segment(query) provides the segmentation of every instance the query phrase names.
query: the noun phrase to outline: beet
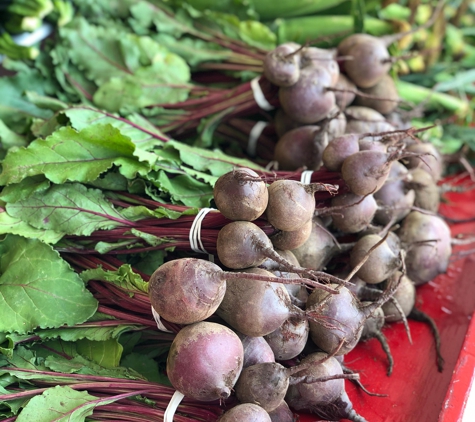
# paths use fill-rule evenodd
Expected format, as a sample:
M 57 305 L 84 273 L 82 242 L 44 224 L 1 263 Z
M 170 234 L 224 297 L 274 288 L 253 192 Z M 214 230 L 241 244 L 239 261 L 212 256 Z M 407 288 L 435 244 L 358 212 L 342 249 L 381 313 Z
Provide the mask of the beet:
M 297 421 L 293 413 L 290 409 L 284 399 L 277 408 L 270 412 L 268 412 L 272 422 L 293 422 Z
M 356 85 L 351 81 L 343 74 L 340 73 L 337 82 L 334 87 L 338 90 L 335 93 L 336 105 L 342 110 L 349 106 L 355 99 Z
M 391 278 L 401 277 L 400 285 L 396 292 L 394 293 L 393 298 L 399 305 L 403 312 L 403 317 L 398 310 L 393 301 L 386 302 L 382 307 L 387 322 L 401 321 L 404 316 L 408 316 L 414 307 L 416 298 L 416 291 L 414 283 L 409 278 L 398 271 L 392 275 Z
M 391 159 L 391 155 L 377 151 L 367 150 L 355 153 L 344 160 L 341 170 L 342 177 L 352 192 L 357 195 L 363 196 L 377 192 L 382 187 L 389 175 Z
M 188 397 L 201 401 L 223 400 L 229 397 L 234 386 L 241 372 L 243 363 L 243 346 L 238 336 L 231 330 L 223 325 L 207 322 L 198 322 L 181 329 L 176 336 L 169 351 L 166 368 L 168 377 L 173 387 Z
M 398 232 L 400 238 L 408 252 L 405 259 L 407 270 L 407 276 L 417 285 L 425 283 L 433 279 L 438 275 L 445 272 L 447 269 L 452 250 L 450 229 L 442 218 L 432 215 L 424 214 L 417 211 L 412 211 L 403 221 L 400 229 Z
M 274 117 L 274 123 L 275 131 L 279 139 L 286 133 L 292 130 L 305 125 L 305 123 L 298 122 L 292 119 L 286 114 L 282 108 L 279 108 L 276 113 Z
M 279 231 L 271 236 L 270 235 L 270 239 L 275 249 L 290 250 L 295 249 L 304 244 L 308 239 L 311 233 L 313 227 L 311 218 L 308 222 L 298 229 L 294 231 Z
M 323 66 L 313 65 L 305 67 L 301 70 L 300 77 L 297 83 L 289 87 L 281 87 L 279 90 L 279 98 L 281 106 L 287 115 L 292 119 L 299 122 L 307 124 L 313 124 L 327 117 L 336 104 L 334 93 L 326 89 L 332 86 L 332 76 Z
M 213 193 L 216 205 L 220 212 L 228 219 L 233 220 L 253 221 L 262 215 L 267 207 L 268 197 L 267 187 L 264 181 L 259 181 L 259 175 L 253 170 L 246 168 L 239 168 L 220 176 L 216 182 Z
M 416 194 L 413 189 L 407 189 L 407 181 L 412 178 L 407 169 L 402 163 L 396 161 L 391 164 L 390 172 L 388 178 L 384 184 L 373 196 L 377 201 L 380 208 L 376 214 L 376 221 L 384 225 L 389 223 L 390 221 L 397 222 L 401 220 L 410 212 L 414 202 Z
M 372 98 L 356 95 L 355 104 L 366 107 L 372 108 L 382 114 L 389 114 L 398 106 L 399 97 L 396 85 L 393 79 L 390 75 L 384 75 L 378 83 L 372 87 L 359 89 L 362 93 L 370 95 Z
M 348 192 L 347 194 L 339 195 L 332 199 L 332 207 L 336 207 L 339 208 L 332 213 L 333 225 L 339 230 L 345 233 L 357 233 L 366 228 L 371 222 L 377 210 L 377 205 L 373 195 L 367 195 L 365 198 Z
M 300 57 L 301 57 L 301 67 L 314 66 L 322 66 L 328 71 L 331 76 L 331 86 L 334 86 L 337 82 L 340 74 L 340 70 L 338 64 L 336 60 L 336 51 L 332 50 L 315 47 L 303 47 Z
M 300 54 L 295 52 L 301 47 L 297 44 L 293 43 L 286 43 L 280 45 L 266 54 L 263 65 L 264 74 L 269 81 L 278 86 L 292 86 L 298 81 L 300 74 Z
M 414 206 L 434 213 L 438 211 L 440 203 L 440 192 L 436 182 L 433 178 L 431 174 L 426 171 L 422 168 L 415 168 L 410 170 L 411 179 L 407 184 L 408 188 L 412 188 L 415 193 Z
M 213 314 L 223 299 L 226 289 L 226 285 L 221 268 L 215 264 L 208 261 L 191 258 L 186 258 L 169 261 L 160 266 L 152 275 L 148 284 L 150 301 L 153 307 L 159 315 L 168 321 L 179 324 L 188 324 L 204 320 Z
M 338 46 L 338 55 L 343 56 L 351 56 L 353 60 L 348 60 L 344 61 L 343 65 L 345 72 L 349 77 L 358 87 L 365 88 L 371 87 L 375 85 L 388 73 L 391 66 L 390 57 L 385 43 L 382 39 L 366 34 L 352 34 L 344 39 Z
M 406 158 L 408 168 L 420 168 L 428 172 L 436 182 L 441 179 L 444 169 L 443 161 L 439 152 L 435 146 L 429 142 L 421 143 L 414 143 L 408 146 L 406 150 L 417 153 L 424 154 L 421 158 L 416 156 Z
M 238 337 L 240 338 L 243 345 L 244 355 L 243 368 L 259 363 L 270 362 L 275 362 L 275 359 L 273 351 L 267 342 L 263 337 L 253 337 L 247 336 L 241 333 L 237 332 Z
M 321 220 L 315 217 L 312 221 L 312 231 L 308 239 L 304 244 L 297 248 L 292 250 L 293 253 L 298 260 L 301 266 L 314 270 L 321 270 L 330 260 L 334 255 L 340 251 L 340 248 L 336 240 L 327 229 L 323 227 Z
M 275 228 L 285 231 L 292 231 L 297 230 L 303 226 L 311 219 L 315 209 L 315 185 L 309 184 L 305 184 L 291 180 L 278 180 L 269 185 L 269 197 L 268 206 L 265 213 L 267 219 Z
M 322 164 L 322 153 L 328 142 L 328 137 L 326 132 L 321 130 L 319 126 L 309 125 L 293 129 L 287 132 L 280 138 L 275 147 L 274 154 L 274 160 L 278 162 L 279 170 L 288 171 L 293 171 L 305 166 L 308 170 L 318 170 Z
M 309 333 L 309 325 L 307 320 L 303 319 L 288 319 L 278 329 L 264 337 L 274 353 L 275 359 L 280 361 L 293 359 L 300 354 L 306 345 Z
M 358 144 L 359 136 L 356 134 L 345 134 L 331 140 L 323 151 L 322 158 L 323 163 L 326 168 L 331 171 L 340 171 L 344 161 L 348 157 L 359 151 L 359 142 Z
M 236 279 L 227 281 L 227 286 L 226 293 L 216 313 L 232 327 L 246 335 L 253 337 L 258 337 L 267 335 L 279 328 L 292 314 L 292 306 L 288 292 L 282 284 L 272 283 L 253 282 L 252 280 L 240 279 Z M 264 269 L 254 268 L 247 271 L 272 277 L 273 275 Z
M 232 408 L 223 414 L 218 420 L 218 422 L 272 422 L 272 421 L 268 413 L 261 407 L 255 404 L 249 403 L 243 403 L 245 404 L 240 404 Z
M 385 117 L 380 113 L 370 108 L 361 106 L 350 106 L 345 109 L 345 113 L 347 118 L 347 122 L 346 133 L 357 133 L 359 134 L 370 133 L 388 132 L 394 130 L 394 127 L 386 121 Z
M 350 254 L 350 264 L 352 268 L 357 267 L 367 255 L 372 248 L 374 248 L 370 253 L 365 263 L 359 269 L 355 274 L 367 283 L 372 284 L 376 284 L 385 280 L 393 274 L 401 265 L 401 260 L 398 254 L 391 248 L 389 243 L 380 236 L 376 234 L 362 236 L 354 246 Z M 375 246 L 379 243 L 379 246 Z

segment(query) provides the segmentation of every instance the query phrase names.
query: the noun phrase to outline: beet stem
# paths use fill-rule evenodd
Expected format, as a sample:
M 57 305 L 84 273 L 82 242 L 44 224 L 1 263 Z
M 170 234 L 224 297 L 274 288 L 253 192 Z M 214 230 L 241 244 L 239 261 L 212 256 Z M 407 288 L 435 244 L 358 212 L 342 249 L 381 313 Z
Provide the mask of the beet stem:
M 355 373 L 350 374 L 348 373 L 341 374 L 337 374 L 323 377 L 313 377 L 308 375 L 299 377 L 290 377 L 289 382 L 290 385 L 294 385 L 300 383 L 306 383 L 306 384 L 318 382 L 324 382 L 332 380 L 341 379 L 355 380 L 359 380 L 360 378 L 359 374 Z
M 373 335 L 380 343 L 383 349 L 387 356 L 389 365 L 388 366 L 387 372 L 387 376 L 390 376 L 392 373 L 394 365 L 394 359 L 393 359 L 387 339 L 381 331 L 374 331 Z

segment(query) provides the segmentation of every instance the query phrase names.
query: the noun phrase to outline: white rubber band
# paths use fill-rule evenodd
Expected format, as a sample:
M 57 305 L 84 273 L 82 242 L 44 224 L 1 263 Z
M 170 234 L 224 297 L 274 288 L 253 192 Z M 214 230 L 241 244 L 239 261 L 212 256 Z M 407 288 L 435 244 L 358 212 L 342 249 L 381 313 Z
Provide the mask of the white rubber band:
M 312 171 L 306 170 L 308 171 L 303 171 L 301 175 L 301 183 L 306 184 L 310 184 L 311 182 L 311 178 L 314 171 Z
M 45 23 L 36 30 L 30 33 L 23 33 L 12 37 L 13 41 L 17 44 L 21 46 L 32 46 L 42 40 L 48 36 L 52 33 L 53 29 L 52 25 Z
M 274 109 L 275 107 L 270 104 L 265 97 L 260 86 L 259 81 L 260 77 L 255 77 L 257 78 L 252 79 L 250 83 L 251 88 L 253 92 L 254 99 L 258 105 L 261 109 L 269 111 Z
M 173 422 L 175 412 L 176 413 L 177 408 L 183 399 L 185 395 L 177 390 L 176 390 L 171 399 L 165 411 L 164 416 L 164 422 Z
M 157 325 L 157 328 L 161 331 L 172 333 L 173 331 L 170 330 L 165 327 L 162 322 L 160 316 L 153 307 L 152 305 L 151 307 L 152 313 L 155 321 Z
M 256 156 L 256 152 L 257 142 L 264 129 L 268 126 L 269 123 L 264 121 L 257 121 L 253 127 L 250 132 L 246 151 L 249 156 L 254 157 Z
M 189 240 L 191 248 L 194 252 L 208 254 L 208 253 L 205 249 L 201 240 L 201 225 L 207 213 L 215 209 L 212 208 L 202 208 L 197 215 L 196 215 L 191 227 L 189 236 Z

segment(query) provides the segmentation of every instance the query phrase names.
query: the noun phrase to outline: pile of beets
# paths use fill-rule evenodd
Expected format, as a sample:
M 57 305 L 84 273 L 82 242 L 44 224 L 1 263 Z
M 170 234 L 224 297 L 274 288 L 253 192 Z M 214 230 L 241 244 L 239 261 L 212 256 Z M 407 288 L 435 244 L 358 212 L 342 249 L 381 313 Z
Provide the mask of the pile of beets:
M 165 320 L 182 326 L 173 343 L 167 360 L 167 374 L 174 388 L 185 396 L 202 401 L 220 401 L 230 409 L 221 416 L 220 421 L 258 421 L 291 422 L 295 419 L 291 410 L 312 412 L 322 419 L 364 421 L 354 410 L 344 388 L 345 378 L 359 383 L 359 376 L 344 366 L 344 357 L 360 340 L 375 337 L 380 340 L 388 356 L 388 376 L 392 370 L 392 357 L 381 328 L 387 322 L 404 321 L 411 316 L 429 320 L 415 307 L 416 286 L 429 281 L 448 268 L 452 242 L 449 227 L 436 213 L 439 205 L 439 182 L 443 171 L 441 156 L 432 144 L 420 141 L 415 130 L 397 113 L 399 101 L 393 80 L 388 74 L 392 62 L 384 41 L 368 35 L 357 34 L 345 38 L 334 51 L 290 43 L 281 45 L 267 55 L 264 65 L 264 76 L 279 88 L 280 109 L 275 113 L 274 126 L 279 139 L 275 147 L 274 158 L 279 170 L 326 170 L 339 173 L 345 182 L 331 201 L 316 202 L 314 194 L 323 184 L 283 180 L 268 181 L 252 170 L 240 167 L 220 177 L 213 190 L 216 208 L 231 222 L 220 230 L 217 241 L 217 255 L 211 260 L 188 257 L 168 261 L 155 271 L 149 283 L 150 300 L 156 313 Z M 268 236 L 253 222 L 264 218 L 275 230 Z M 441 370 L 443 361 L 439 354 L 438 365 Z

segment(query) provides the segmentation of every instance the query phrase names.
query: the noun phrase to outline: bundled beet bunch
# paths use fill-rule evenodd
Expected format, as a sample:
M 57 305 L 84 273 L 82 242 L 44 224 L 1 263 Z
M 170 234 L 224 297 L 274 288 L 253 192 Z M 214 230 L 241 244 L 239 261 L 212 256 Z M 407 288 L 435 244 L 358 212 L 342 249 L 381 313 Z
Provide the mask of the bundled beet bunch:
M 447 272 L 455 244 L 469 241 L 454 239 L 438 208 L 448 186 L 443 178 L 451 170 L 470 169 L 471 129 L 462 125 L 471 119 L 468 100 L 450 93 L 474 94 L 459 81 L 473 81 L 473 71 L 452 79 L 453 67 L 431 68 L 438 57 L 430 45 L 446 34 L 444 57 L 464 57 L 464 70 L 475 56 L 470 44 L 457 44 L 457 25 L 465 18 L 442 3 L 368 5 L 365 17 L 363 2 L 335 2 L 327 14 L 310 17 L 316 21 L 336 24 L 323 33 L 307 32 L 302 22 L 327 2 L 293 2 L 289 11 L 283 2 L 221 2 L 136 0 L 13 0 L 2 6 L 0 47 L 6 76 L 0 78 L 0 421 L 64 420 L 87 421 L 253 421 L 294 422 L 297 412 L 310 413 L 322 420 L 366 421 L 354 408 L 344 386 L 347 380 L 371 395 L 344 357 L 362 341 L 376 337 L 387 355 L 387 377 L 398 369 L 382 327 L 396 321 L 403 324 L 411 344 L 410 319 L 427 322 L 434 334 L 437 370 L 444 369 L 437 325 L 416 302 L 416 288 Z M 28 25 L 51 35 L 39 45 L 17 45 Z M 438 83 L 436 90 L 416 79 L 397 77 L 423 66 Z M 440 29 L 446 15 L 452 19 L 445 32 Z

